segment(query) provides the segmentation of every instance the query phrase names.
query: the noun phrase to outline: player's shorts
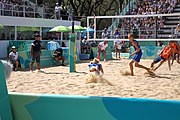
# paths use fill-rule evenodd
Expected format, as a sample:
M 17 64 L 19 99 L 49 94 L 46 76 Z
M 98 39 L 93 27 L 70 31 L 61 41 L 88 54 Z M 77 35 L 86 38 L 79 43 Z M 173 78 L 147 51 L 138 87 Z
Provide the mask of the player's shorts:
M 153 62 L 157 63 L 161 61 L 166 61 L 166 59 L 160 56 L 159 56 L 153 60 L 155 61 Z
M 40 63 L 40 52 L 33 52 L 32 61 L 30 62 L 34 62 L 37 61 L 35 62 Z
M 106 52 L 106 50 L 102 50 L 98 49 L 98 53 L 102 53 L 105 54 Z
M 142 52 L 139 52 L 136 54 L 135 55 L 133 58 L 134 61 L 139 62 L 140 62 L 140 60 L 142 56 Z

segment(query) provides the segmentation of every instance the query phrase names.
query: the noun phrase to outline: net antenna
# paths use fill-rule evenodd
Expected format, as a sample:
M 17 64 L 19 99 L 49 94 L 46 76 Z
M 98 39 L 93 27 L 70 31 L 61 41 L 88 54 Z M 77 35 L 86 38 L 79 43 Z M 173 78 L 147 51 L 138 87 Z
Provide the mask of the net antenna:
M 177 16 L 175 17 L 180 17 L 180 13 L 174 13 L 172 14 L 157 14 L 141 15 L 126 15 L 110 16 L 88 16 L 87 19 L 87 28 L 91 27 L 90 26 L 90 19 L 94 19 L 94 37 L 93 39 L 91 38 L 90 37 L 89 31 L 87 31 L 87 41 L 103 41 L 104 39 L 101 39 L 97 38 L 96 33 L 96 20 L 99 19 L 107 19 L 112 18 L 110 19 L 125 18 L 140 18 L 155 17 L 172 17 Z M 142 41 L 168 41 L 173 40 L 180 41 L 180 39 L 178 38 L 170 38 L 164 39 L 158 38 L 156 39 L 137 39 L 135 40 Z M 114 41 L 114 39 L 106 39 L 108 41 Z M 128 41 L 128 39 L 127 39 L 121 39 L 119 40 Z

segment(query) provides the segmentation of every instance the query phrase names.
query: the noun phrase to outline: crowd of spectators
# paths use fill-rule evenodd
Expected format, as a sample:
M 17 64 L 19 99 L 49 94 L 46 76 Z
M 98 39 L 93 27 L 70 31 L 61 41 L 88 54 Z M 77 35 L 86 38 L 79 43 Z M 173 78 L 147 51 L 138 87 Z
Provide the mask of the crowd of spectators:
M 42 17 L 48 19 L 59 19 L 68 20 L 70 19 L 71 11 L 70 7 L 68 6 L 58 5 L 58 3 L 55 4 L 57 5 L 51 5 L 48 3 L 44 3 L 43 5 L 39 6 L 41 5 L 38 6 L 43 8 L 43 16 L 40 16 L 37 11 L 38 7 L 37 5 L 31 5 L 29 1 L 17 0 L 0 0 L 0 15 L 7 16 L 25 17 L 37 18 Z
M 69 5 L 66 6 L 62 4 L 63 5 L 59 5 L 59 3 L 54 4 L 56 5 L 51 5 L 48 3 L 46 3 L 42 6 L 44 6 L 45 18 L 50 19 L 54 19 L 52 18 L 66 20 L 70 20 L 71 19 L 70 15 L 71 17 L 71 9 Z
M 0 12 L 1 12 L 0 14 L 5 16 L 9 16 L 24 17 L 35 17 L 39 16 L 37 14 L 36 6 L 32 6 L 28 1 L 16 0 L 0 0 L 0 8 L 1 8 Z M 24 11 L 25 9 L 25 13 Z
M 127 18 L 122 20 L 122 24 L 121 28 L 126 31 L 127 31 L 125 34 L 127 34 L 128 30 L 137 29 L 139 31 L 140 29 L 141 34 L 142 34 L 147 37 L 152 36 L 154 34 L 156 26 L 156 19 L 157 21 L 157 29 L 160 30 L 164 25 L 165 18 L 161 17 L 141 17 L 137 18 Z M 155 1 L 151 0 L 140 0 L 140 2 L 136 3 L 135 4 L 136 7 L 130 10 L 130 14 L 133 15 L 143 15 L 158 14 L 165 14 L 172 13 L 174 8 L 175 8 L 177 2 L 174 0 L 157 0 L 157 5 Z

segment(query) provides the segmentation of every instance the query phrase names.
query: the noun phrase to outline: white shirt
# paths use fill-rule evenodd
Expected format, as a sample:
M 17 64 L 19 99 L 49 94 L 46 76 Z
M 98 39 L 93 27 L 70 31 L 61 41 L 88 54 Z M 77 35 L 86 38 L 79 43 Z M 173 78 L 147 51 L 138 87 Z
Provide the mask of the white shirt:
M 103 32 L 101 36 L 102 36 L 102 39 L 104 39 L 109 36 L 109 32 L 107 31 L 108 32 Z
M 15 52 L 10 52 L 9 57 L 11 58 L 9 59 L 16 60 L 18 59 L 18 52 L 13 53 Z
M 59 12 L 60 10 L 60 6 L 55 6 L 55 13 Z
M 106 43 L 105 45 L 104 42 L 100 42 L 98 46 L 99 46 L 100 50 L 106 50 L 108 48 L 108 44 Z

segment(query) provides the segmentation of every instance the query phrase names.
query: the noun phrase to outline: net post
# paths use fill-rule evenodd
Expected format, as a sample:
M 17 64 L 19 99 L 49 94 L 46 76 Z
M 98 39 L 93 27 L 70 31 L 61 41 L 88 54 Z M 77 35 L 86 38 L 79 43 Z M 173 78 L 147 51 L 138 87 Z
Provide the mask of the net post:
M 96 16 L 94 14 L 94 41 L 96 38 Z
M 69 45 L 69 59 L 70 69 L 70 73 L 75 72 L 76 72 L 75 67 L 75 53 L 76 55 L 75 46 L 76 46 L 75 43 L 76 43 L 75 40 L 76 34 L 75 36 L 74 29 L 74 11 L 72 11 L 72 32 L 70 36 L 69 35 L 70 40 Z
M 87 40 L 89 40 L 89 19 L 91 18 L 87 17 Z

